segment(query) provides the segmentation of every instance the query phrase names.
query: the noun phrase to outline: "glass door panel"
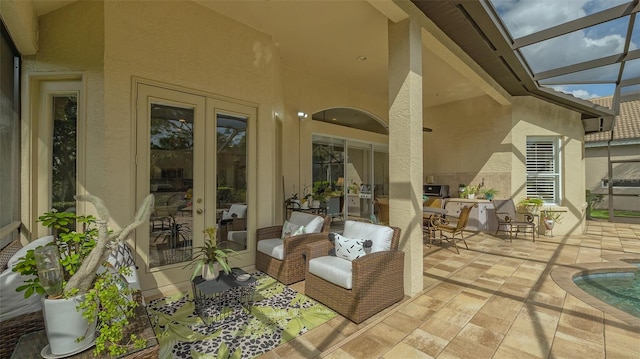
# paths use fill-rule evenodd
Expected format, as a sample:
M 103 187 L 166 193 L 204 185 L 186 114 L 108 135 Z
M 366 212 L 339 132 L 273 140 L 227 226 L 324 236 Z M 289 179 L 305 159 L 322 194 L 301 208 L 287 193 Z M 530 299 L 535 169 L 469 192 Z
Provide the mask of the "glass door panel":
M 216 115 L 216 151 L 215 155 L 217 172 L 216 177 L 217 186 L 216 193 L 216 201 L 217 205 L 216 218 L 218 225 L 218 236 L 217 240 L 221 248 L 230 248 L 238 251 L 247 250 L 247 184 L 248 180 L 247 173 L 247 131 L 248 117 L 219 112 Z
M 325 197 L 327 212 L 334 220 L 332 220 L 332 226 L 338 225 L 334 219 L 342 219 L 344 214 L 344 186 L 345 182 L 344 169 L 345 147 L 345 141 L 341 139 L 337 139 L 319 135 L 314 135 L 312 149 L 312 178 L 313 188 L 324 188 Z
M 193 225 L 194 138 L 194 108 L 185 108 L 157 103 L 151 103 L 151 111 L 149 153 L 149 185 L 150 191 L 155 197 L 155 207 L 150 219 L 149 236 L 149 267 L 151 268 L 183 262 L 191 259 L 193 243 L 192 233 Z
M 348 141 L 347 146 L 346 180 L 348 192 L 347 193 L 346 203 L 348 218 L 356 220 L 363 220 L 368 221 L 373 211 L 372 201 L 373 197 L 372 156 L 371 145 L 364 143 L 353 141 Z

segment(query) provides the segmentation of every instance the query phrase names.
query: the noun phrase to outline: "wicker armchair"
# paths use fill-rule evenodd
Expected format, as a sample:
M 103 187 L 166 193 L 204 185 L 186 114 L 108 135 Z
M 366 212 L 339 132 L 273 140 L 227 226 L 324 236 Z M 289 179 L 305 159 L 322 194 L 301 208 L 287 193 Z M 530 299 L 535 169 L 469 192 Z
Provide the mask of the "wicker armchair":
M 256 269 L 262 271 L 286 285 L 304 280 L 305 276 L 305 261 L 303 256 L 306 251 L 306 245 L 315 241 L 326 240 L 331 220 L 330 216 L 324 216 L 322 225 L 320 231 L 315 233 L 308 233 L 290 237 L 280 240 L 283 226 L 281 225 L 259 228 L 257 231 Z M 270 251 L 264 249 L 266 243 L 281 246 L 282 254 L 281 260 L 269 254 Z M 296 220 L 307 221 L 320 216 L 313 215 L 300 212 L 293 212 L 290 219 L 295 222 Z
M 373 246 L 371 252 L 350 262 L 345 259 L 334 257 L 330 254 L 331 249 L 335 249 L 335 244 L 329 241 L 325 234 L 325 240 L 308 245 L 307 261 L 305 281 L 305 294 L 310 297 L 324 304 L 357 324 L 363 321 L 404 298 L 404 252 L 398 250 L 400 235 L 400 229 L 396 227 L 388 227 L 369 223 L 346 221 L 343 235 L 352 238 L 358 238 L 350 228 L 366 227 L 370 229 L 377 227 L 392 228 L 389 250 L 374 251 Z M 336 284 L 320 274 L 313 274 L 310 270 L 315 271 L 314 260 L 319 261 L 340 262 L 336 267 L 351 269 L 351 288 Z M 375 240 L 369 231 L 362 231 L 359 238 Z M 342 280 L 347 276 L 339 275 Z

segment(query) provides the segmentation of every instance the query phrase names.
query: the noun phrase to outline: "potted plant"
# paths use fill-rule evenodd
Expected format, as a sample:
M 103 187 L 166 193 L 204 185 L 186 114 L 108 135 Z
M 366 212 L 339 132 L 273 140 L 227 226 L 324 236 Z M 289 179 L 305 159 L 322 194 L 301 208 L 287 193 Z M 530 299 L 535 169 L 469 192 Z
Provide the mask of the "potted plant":
M 549 210 L 551 209 L 545 209 L 541 211 L 542 217 L 543 222 L 547 230 L 552 230 L 554 227 L 555 223 L 561 223 L 562 215 L 560 212 Z
M 494 189 L 488 188 L 490 189 L 482 190 L 481 193 L 483 194 L 484 198 L 491 201 L 493 198 L 493 197 L 499 192 Z
M 16 289 L 25 292 L 25 298 L 35 293 L 42 294 L 49 292 L 43 303 L 43 312 L 49 345 L 45 348 L 46 354 L 57 356 L 68 355 L 96 344 L 95 355 L 105 351 L 112 355 L 124 354 L 130 346 L 144 348 L 145 342 L 134 335 L 124 339 L 123 330 L 128 324 L 137 303 L 130 299 L 131 291 L 122 277 L 123 271 L 109 270 L 103 267 L 112 251 L 125 240 L 135 228 L 148 220 L 154 201 L 153 194 L 147 197 L 138 211 L 133 222 L 119 231 L 110 231 L 107 226 L 110 215 L 102 200 L 92 195 L 81 195 L 74 197 L 79 201 L 88 201 L 95 206 L 99 218 L 91 216 L 79 216 L 72 213 L 51 211 L 38 218 L 43 224 L 53 229 L 53 240 L 49 245 L 56 247 L 54 253 L 47 262 L 54 270 L 38 273 L 39 268 L 36 264 L 36 252 L 42 251 L 41 247 L 27 251 L 13 270 L 27 277 L 25 284 Z M 81 233 L 69 228 L 80 222 L 84 227 Z M 74 330 L 70 323 L 74 323 L 79 326 Z M 58 282 L 52 286 L 50 279 Z M 96 337 L 96 325 L 98 333 Z
M 526 197 L 518 202 L 517 206 L 519 210 L 523 211 L 527 213 L 532 214 L 534 215 L 538 213 L 539 208 L 543 205 L 544 201 L 540 198 L 530 197 Z
M 228 258 L 237 254 L 238 253 L 229 248 L 218 248 L 216 241 L 216 227 L 207 227 L 204 231 L 208 239 L 205 240 L 204 246 L 194 248 L 196 252 L 191 261 L 182 268 L 193 267 L 192 280 L 200 273 L 204 280 L 212 280 L 218 277 L 219 270 L 218 266 L 222 267 L 222 268 L 226 274 L 231 273 L 231 268 L 228 262 Z
M 479 192 L 479 187 L 474 185 L 469 185 L 465 187 L 463 191 L 463 195 L 467 198 L 471 199 L 475 199 L 476 196 Z

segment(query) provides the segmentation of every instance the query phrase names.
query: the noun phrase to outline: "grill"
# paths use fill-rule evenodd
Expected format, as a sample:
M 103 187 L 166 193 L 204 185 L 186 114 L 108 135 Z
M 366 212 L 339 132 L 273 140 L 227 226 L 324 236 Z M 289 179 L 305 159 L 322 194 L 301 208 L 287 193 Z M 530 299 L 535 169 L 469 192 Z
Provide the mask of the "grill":
M 433 197 L 448 198 L 449 196 L 449 185 L 431 184 L 425 184 L 427 185 L 423 185 L 423 195 L 425 195 L 429 197 Z

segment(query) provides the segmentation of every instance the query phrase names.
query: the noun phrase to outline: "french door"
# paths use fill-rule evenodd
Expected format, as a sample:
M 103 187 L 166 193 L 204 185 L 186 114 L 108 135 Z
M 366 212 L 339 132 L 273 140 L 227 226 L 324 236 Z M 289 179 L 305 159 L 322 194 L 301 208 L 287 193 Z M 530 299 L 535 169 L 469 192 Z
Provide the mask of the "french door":
M 216 241 L 218 246 L 232 248 L 240 254 L 229 261 L 232 266 L 247 266 L 253 263 L 252 238 L 248 229 L 253 220 L 248 199 L 250 130 L 256 115 L 256 108 L 192 93 L 139 83 L 137 87 L 137 172 L 136 189 L 138 205 L 150 192 L 155 198 L 155 207 L 150 219 L 149 227 L 136 232 L 137 252 L 146 266 L 146 270 L 140 279 L 144 290 L 187 281 L 191 275 L 190 269 L 183 269 L 196 253 L 198 247 L 205 243 L 204 228 L 216 227 Z M 245 209 L 240 215 L 232 216 L 228 213 L 232 207 Z

